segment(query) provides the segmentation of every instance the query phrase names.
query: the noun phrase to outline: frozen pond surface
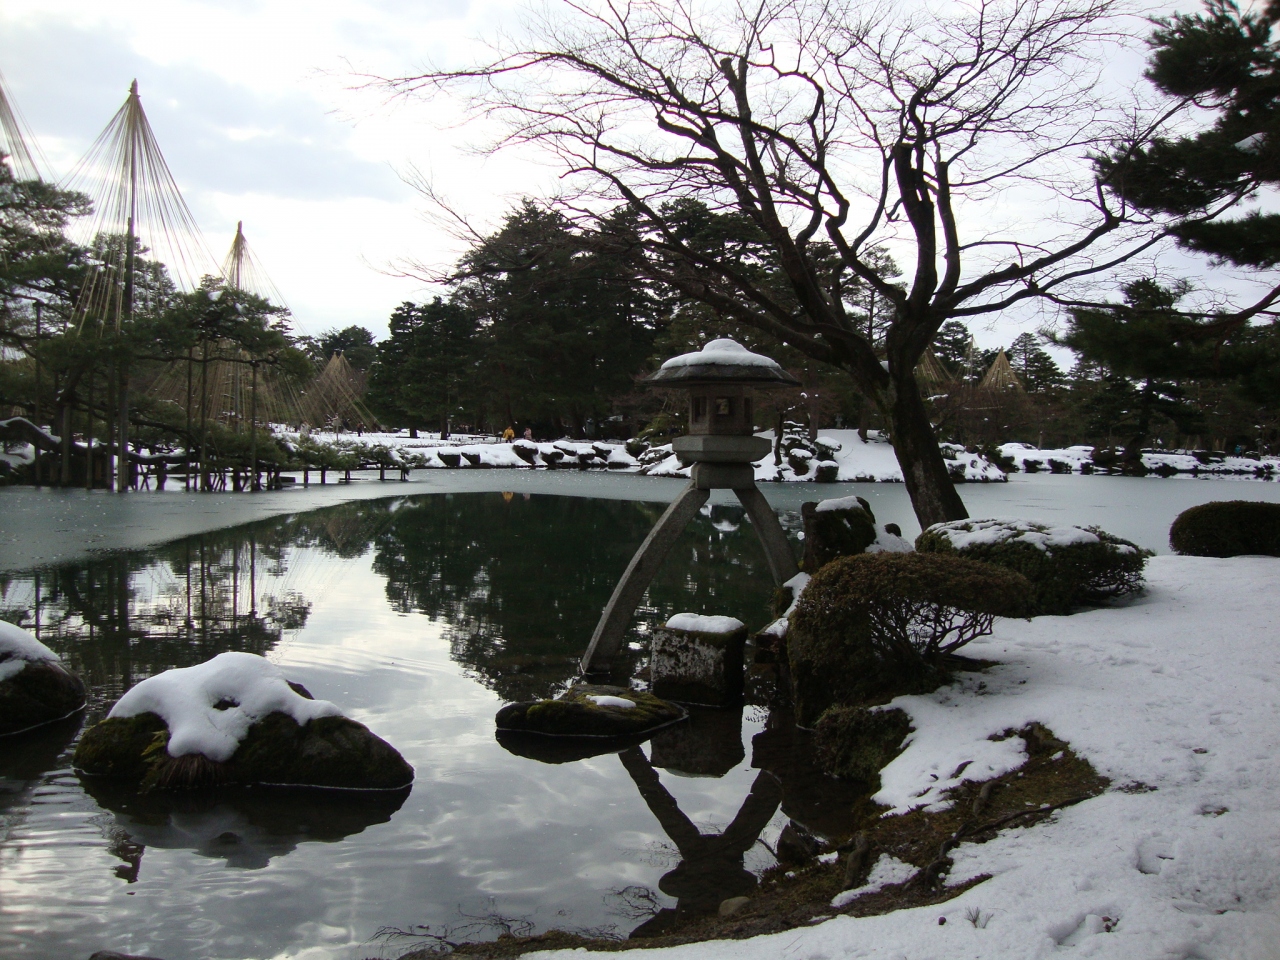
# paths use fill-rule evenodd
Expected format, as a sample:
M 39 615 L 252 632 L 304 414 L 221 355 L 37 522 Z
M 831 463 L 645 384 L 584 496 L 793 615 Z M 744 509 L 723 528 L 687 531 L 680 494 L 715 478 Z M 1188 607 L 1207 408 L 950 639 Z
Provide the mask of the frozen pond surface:
M 351 484 L 329 484 L 257 494 L 187 494 L 179 491 L 149 492 L 121 496 L 105 491 L 0 489 L 0 570 L 20 570 L 77 559 L 107 550 L 140 548 L 256 520 L 354 501 L 423 493 L 507 491 L 626 501 L 671 502 L 688 481 L 599 471 L 424 470 L 408 483 L 359 477 Z M 972 517 L 1010 516 L 1099 526 L 1158 552 L 1168 552 L 1167 530 L 1175 515 L 1190 506 L 1212 500 L 1246 499 L 1280 502 L 1280 483 L 1245 479 L 1168 478 L 1034 474 L 1012 474 L 1008 483 L 960 485 L 959 489 Z M 759 486 L 778 511 L 797 510 L 802 502 L 857 494 L 870 500 L 880 522 L 898 522 L 909 539 L 920 532 L 902 484 L 864 483 L 839 484 L 765 483 Z M 735 502 L 722 490 L 713 496 L 714 503 Z
M 389 928 L 487 938 L 505 929 L 577 928 L 625 934 L 652 914 L 695 896 L 734 895 L 773 859 L 764 845 L 716 842 L 730 822 L 771 844 L 789 816 L 819 831 L 839 828 L 840 792 L 817 790 L 803 762 L 803 742 L 783 717 L 749 705 L 739 717 L 702 716 L 693 729 L 630 752 L 553 765 L 511 755 L 493 739 L 493 714 L 504 701 L 552 694 L 570 679 L 592 625 L 629 556 L 682 482 L 600 474 L 452 471 L 410 484 L 361 483 L 260 496 L 109 495 L 6 490 L 2 524 L 7 568 L 0 617 L 31 626 L 39 598 L 40 636 L 92 684 L 90 723 L 142 677 L 231 649 L 259 652 L 398 747 L 419 773 L 409 797 L 369 802 L 315 796 L 230 796 L 205 804 L 156 805 L 85 788 L 68 766 L 79 722 L 0 746 L 0 956 L 73 959 L 103 948 L 167 958 L 303 956 L 339 960 L 398 954 L 417 941 L 376 939 Z M 1280 499 L 1280 485 L 1260 482 L 1016 475 L 1009 484 L 960 488 L 973 516 L 1014 515 L 1100 526 L 1163 551 L 1169 523 L 1187 505 L 1214 499 Z M 641 613 L 641 631 L 677 611 L 737 615 L 755 629 L 765 623 L 769 583 L 758 547 L 739 510 L 721 504 L 699 519 L 670 558 Z M 916 531 L 901 485 L 764 485 L 789 524 L 802 501 L 857 493 L 870 500 L 879 518 Z M 665 790 L 708 842 L 677 850 L 684 822 L 658 821 Z

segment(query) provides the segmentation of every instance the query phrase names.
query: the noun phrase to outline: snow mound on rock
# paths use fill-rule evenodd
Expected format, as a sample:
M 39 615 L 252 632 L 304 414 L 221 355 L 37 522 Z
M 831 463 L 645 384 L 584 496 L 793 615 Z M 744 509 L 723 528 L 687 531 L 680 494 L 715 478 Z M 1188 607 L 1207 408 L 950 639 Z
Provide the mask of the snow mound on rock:
M 713 634 L 730 634 L 745 627 L 743 622 L 735 618 L 726 616 L 710 616 L 687 613 L 673 615 L 666 623 L 666 627 L 670 629 Z
M 220 763 L 232 757 L 251 726 L 271 713 L 280 712 L 289 715 L 300 725 L 325 716 L 343 716 L 332 702 L 305 698 L 291 688 L 278 667 L 258 655 L 229 651 L 197 666 L 173 669 L 144 680 L 127 692 L 110 711 L 109 718 L 127 718 L 150 712 L 162 717 L 169 729 L 168 754 L 175 757 L 197 753 Z
M 30 632 L 7 621 L 0 621 L 0 680 L 5 680 L 23 670 L 28 662 L 59 662 L 57 655 L 33 636 Z

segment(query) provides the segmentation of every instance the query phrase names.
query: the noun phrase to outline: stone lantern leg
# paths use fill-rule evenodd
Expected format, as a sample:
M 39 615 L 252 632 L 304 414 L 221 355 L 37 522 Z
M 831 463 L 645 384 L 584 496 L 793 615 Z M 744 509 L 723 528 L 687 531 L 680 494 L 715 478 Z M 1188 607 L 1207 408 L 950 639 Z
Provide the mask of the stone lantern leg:
M 633 620 L 634 613 L 664 558 L 715 489 L 731 489 L 743 505 L 763 547 L 772 578 L 779 585 L 798 573 L 794 555 L 775 513 L 755 484 L 753 463 L 772 452 L 771 440 L 754 435 L 752 390 L 800 384 L 771 359 L 751 352 L 730 338 L 711 341 L 702 350 L 678 356 L 665 362 L 648 381 L 657 387 L 687 389 L 689 397 L 689 433 L 672 441 L 672 449 L 683 463 L 692 464 L 691 482 L 663 514 L 632 559 L 602 613 L 580 665 L 585 674 L 608 672 Z

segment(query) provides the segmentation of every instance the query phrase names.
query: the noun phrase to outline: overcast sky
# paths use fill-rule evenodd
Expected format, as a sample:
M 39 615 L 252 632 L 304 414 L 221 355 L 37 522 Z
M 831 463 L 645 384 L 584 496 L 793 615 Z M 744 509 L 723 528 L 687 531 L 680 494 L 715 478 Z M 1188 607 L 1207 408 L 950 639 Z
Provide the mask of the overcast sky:
M 502 160 L 485 160 L 463 150 L 467 131 L 440 131 L 429 105 L 386 104 L 380 95 L 355 90 L 362 73 L 402 74 L 431 58 L 448 58 L 511 16 L 512 4 L 455 0 L 389 0 L 297 3 L 284 0 L 173 0 L 105 3 L 65 0 L 5 0 L 0 5 L 0 71 L 57 179 L 67 174 L 122 103 L 134 78 L 161 147 L 217 261 L 223 258 L 241 219 L 251 247 L 294 312 L 297 331 L 312 334 L 357 322 L 383 335 L 387 317 L 398 303 L 430 294 L 420 283 L 384 273 L 399 258 L 450 263 L 459 249 L 456 241 L 422 219 L 422 204 L 398 176 L 412 164 L 430 173 L 438 188 L 462 198 L 483 222 L 496 223 L 522 193 L 538 191 L 545 171 Z
M 387 317 L 398 303 L 431 295 L 419 281 L 387 275 L 398 259 L 448 265 L 461 251 L 460 243 L 422 217 L 424 206 L 399 175 L 415 167 L 473 221 L 492 229 L 523 194 L 547 194 L 554 186 L 554 171 L 507 156 L 486 159 L 465 148 L 486 138 L 474 125 L 449 127 L 448 102 L 387 103 L 384 95 L 361 87 L 363 75 L 403 75 L 426 63 L 469 59 L 476 38 L 515 24 L 522 0 L 352 0 L 300 3 L 289 0 L 115 0 L 4 0 L 0 5 L 0 71 L 57 179 L 67 174 L 125 99 L 131 80 L 138 79 L 142 101 L 165 155 L 217 262 L 222 260 L 241 219 L 251 246 L 294 313 L 297 332 L 311 334 L 355 323 L 385 335 Z M 1003 344 L 1045 318 L 1025 315 L 1000 317 L 990 329 L 974 329 L 980 346 Z M 1122 87 L 1141 83 L 1142 49 L 1137 44 L 1124 62 L 1110 65 Z M 1203 264 L 1190 260 L 1178 266 L 1199 271 Z

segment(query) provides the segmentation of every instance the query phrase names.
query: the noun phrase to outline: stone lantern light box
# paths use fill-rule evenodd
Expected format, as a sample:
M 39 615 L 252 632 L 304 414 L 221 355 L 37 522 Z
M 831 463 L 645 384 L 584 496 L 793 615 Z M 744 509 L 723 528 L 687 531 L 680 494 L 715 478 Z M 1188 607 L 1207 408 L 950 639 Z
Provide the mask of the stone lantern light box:
M 734 340 L 725 338 L 708 342 L 702 349 L 667 360 L 648 382 L 657 387 L 686 389 L 689 399 L 687 435 L 674 440 L 671 447 L 683 463 L 749 464 L 769 454 L 772 445 L 767 438 L 754 437 L 754 390 L 799 385 L 799 381 L 787 373 L 771 358 L 751 352 Z M 728 482 L 707 484 L 711 487 L 739 486 Z

